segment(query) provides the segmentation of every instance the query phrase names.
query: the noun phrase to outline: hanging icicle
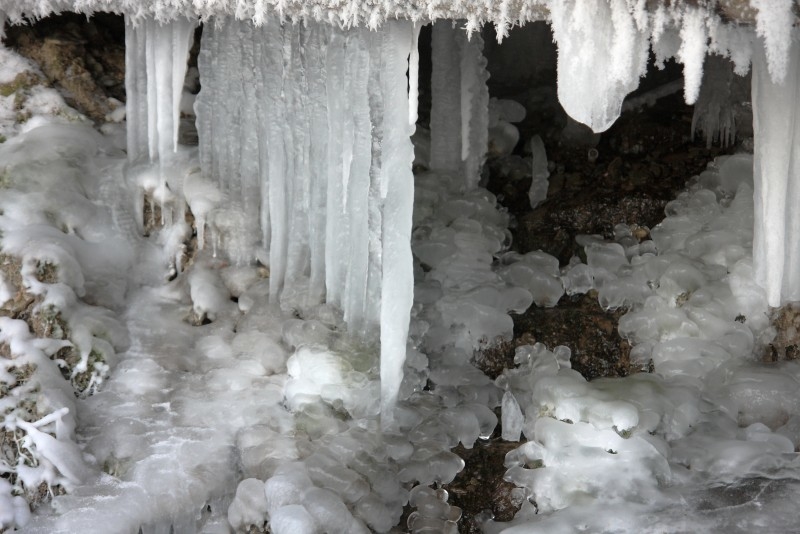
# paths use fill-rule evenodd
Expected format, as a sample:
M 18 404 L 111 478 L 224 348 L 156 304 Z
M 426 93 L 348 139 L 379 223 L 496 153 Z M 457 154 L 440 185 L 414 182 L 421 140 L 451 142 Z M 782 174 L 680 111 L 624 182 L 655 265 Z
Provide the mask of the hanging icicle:
M 156 167 L 155 177 L 142 184 L 156 198 L 162 201 L 161 205 L 162 222 L 170 223 L 183 212 L 182 200 L 175 207 L 175 215 L 163 202 L 169 195 L 169 189 L 180 191 L 183 187 L 183 176 L 181 172 L 174 172 L 175 154 L 178 147 L 178 133 L 180 118 L 180 105 L 187 66 L 188 54 L 196 21 L 182 18 L 163 24 L 151 19 L 135 22 L 126 16 L 126 50 L 127 140 L 128 160 L 131 165 L 147 168 Z
M 180 104 L 187 66 L 188 53 L 196 21 L 183 18 L 164 24 L 149 19 L 136 23 L 126 16 L 126 77 L 128 149 L 128 158 L 133 164 L 144 159 L 154 162 L 176 151 L 180 113 Z
M 463 173 L 466 187 L 471 188 L 477 186 L 488 146 L 489 98 L 487 83 L 488 78 L 487 63 L 483 53 L 483 39 L 475 32 L 470 38 L 463 29 L 454 26 L 448 21 L 434 23 L 432 33 L 432 64 L 431 147 L 431 168 L 440 170 Z

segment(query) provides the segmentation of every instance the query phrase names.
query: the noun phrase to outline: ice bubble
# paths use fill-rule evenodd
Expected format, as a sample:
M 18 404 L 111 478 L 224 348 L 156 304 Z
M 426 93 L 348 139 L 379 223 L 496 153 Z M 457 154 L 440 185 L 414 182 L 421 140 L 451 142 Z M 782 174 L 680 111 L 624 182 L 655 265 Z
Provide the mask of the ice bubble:
M 502 439 L 506 441 L 519 441 L 524 421 L 524 417 L 519 404 L 511 391 L 506 391 L 503 396 L 501 408 Z
M 348 503 L 354 503 L 370 493 L 370 487 L 367 481 L 360 474 L 345 466 L 338 464 L 335 460 L 320 453 L 315 453 L 306 459 L 306 465 L 310 478 L 319 486 L 335 491 Z
M 313 518 L 303 506 L 298 504 L 294 504 L 279 508 L 274 513 L 270 514 L 269 521 L 270 532 L 273 534 L 318 534 L 322 531 Z
M 573 295 L 586 293 L 594 287 L 594 283 L 593 270 L 587 265 L 582 263 L 578 260 L 575 264 L 571 261 L 561 278 L 563 286 L 567 294 L 571 296 Z
M 464 460 L 454 453 L 447 451 L 440 451 L 430 455 L 421 455 L 410 461 L 402 468 L 398 474 L 398 478 L 404 482 L 411 482 L 416 481 L 422 485 L 429 485 L 437 482 L 446 484 L 452 481 L 455 477 L 464 467 Z
M 275 473 L 264 485 L 264 492 L 266 499 L 268 513 L 271 516 L 281 507 L 302 502 L 305 492 L 314 485 L 308 475 L 305 465 L 301 462 L 290 462 L 280 466 Z
M 321 526 L 326 532 L 337 532 L 357 534 L 366 534 L 370 532 L 361 521 L 355 518 L 347 507 L 334 491 L 318 488 L 312 488 L 306 493 L 303 504 L 306 509 L 314 519 L 317 525 Z
M 598 243 L 586 248 L 587 265 L 596 273 L 594 277 L 598 277 L 598 273 L 603 272 L 605 277 L 609 275 L 618 275 L 623 267 L 629 265 L 624 248 L 617 243 Z
M 194 312 L 197 317 L 207 318 L 213 321 L 225 308 L 231 306 L 230 296 L 222 281 L 219 276 L 219 272 L 208 267 L 196 264 L 192 270 L 189 276 L 190 295 L 192 300 Z
M 285 369 L 286 359 L 286 352 L 284 348 L 274 341 L 274 337 L 267 334 L 255 331 L 250 331 L 237 334 L 232 341 L 231 346 L 239 358 L 255 360 L 260 363 L 268 374 L 273 374 L 281 371 Z
M 237 530 L 242 530 L 251 525 L 261 527 L 266 521 L 267 507 L 268 509 L 265 493 L 265 486 L 263 482 L 253 478 L 249 478 L 240 482 L 237 488 L 235 497 L 228 510 L 228 520 L 232 527 Z
M 539 269 L 523 261 L 521 261 L 503 268 L 499 272 L 500 276 L 508 283 L 514 286 L 523 287 L 529 291 L 533 300 L 538 306 L 549 307 L 555 306 L 565 291 L 562 282 L 557 270 L 554 274 Z
M 374 530 L 381 533 L 387 532 L 399 522 L 403 512 L 403 505 L 398 505 L 392 506 L 387 503 L 381 498 L 375 494 L 371 493 L 358 501 L 355 505 L 355 512 L 361 518 Z

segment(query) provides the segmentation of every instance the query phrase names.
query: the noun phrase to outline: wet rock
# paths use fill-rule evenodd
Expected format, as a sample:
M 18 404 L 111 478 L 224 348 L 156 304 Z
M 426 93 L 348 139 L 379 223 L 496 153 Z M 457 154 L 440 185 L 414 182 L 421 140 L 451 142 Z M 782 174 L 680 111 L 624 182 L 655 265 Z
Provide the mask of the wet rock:
M 546 202 L 541 207 L 520 219 L 517 229 L 516 249 L 522 253 L 540 249 L 556 257 L 562 265 L 567 263 L 572 256 L 579 253 L 579 247 L 574 240 L 576 236 L 582 234 L 599 234 L 611 239 L 614 226 L 621 223 L 632 224 L 645 227 L 651 227 L 664 219 L 664 208 L 668 200 L 653 197 L 645 192 L 633 192 L 626 194 L 605 190 L 601 191 L 580 190 L 559 202 Z
M 458 531 L 462 534 L 478 534 L 482 532 L 478 518 L 489 511 L 496 521 L 510 521 L 521 506 L 520 491 L 511 483 L 504 480 L 505 469 L 504 462 L 506 454 L 520 445 L 515 442 L 505 442 L 496 437 L 486 442 L 479 442 L 471 449 L 466 449 L 460 445 L 452 451 L 465 460 L 465 467 L 450 484 L 444 485 L 450 496 L 447 503 L 462 508 L 462 516 L 458 523 Z
M 474 364 L 493 379 L 499 376 L 505 368 L 514 368 L 514 352 L 517 347 L 540 342 L 551 348 L 561 345 L 569 347 L 572 351 L 571 366 L 588 380 L 600 377 L 613 377 L 624 376 L 644 370 L 630 362 L 630 344 L 619 336 L 617 328 L 619 318 L 625 313 L 624 309 L 609 311 L 603 310 L 598 303 L 596 294 L 592 293 L 583 295 L 564 296 L 555 308 L 541 308 L 534 305 L 524 313 L 519 315 L 511 314 L 515 324 L 513 341 L 499 344 L 476 355 Z
M 770 318 L 772 324 L 776 331 L 776 335 L 773 341 L 766 347 L 762 356 L 763 361 L 768 362 L 774 362 L 800 359 L 800 303 L 791 303 L 773 310 Z

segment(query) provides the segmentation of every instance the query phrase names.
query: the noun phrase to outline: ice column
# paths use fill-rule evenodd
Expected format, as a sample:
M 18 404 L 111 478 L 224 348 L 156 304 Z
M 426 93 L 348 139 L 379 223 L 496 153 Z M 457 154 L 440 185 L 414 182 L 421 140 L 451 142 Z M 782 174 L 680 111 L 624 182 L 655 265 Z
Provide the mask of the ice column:
M 227 195 L 229 206 L 239 206 L 240 232 L 248 233 L 250 223 L 261 227 L 257 237 L 267 254 L 259 258 L 270 263 L 270 297 L 285 307 L 301 308 L 325 301 L 340 307 L 351 332 L 368 340 L 380 340 L 383 420 L 388 426 L 402 379 L 413 290 L 413 276 L 410 240 L 413 191 L 411 129 L 406 75 L 413 38 L 411 22 L 388 22 L 376 33 L 359 27 L 344 32 L 326 24 L 281 25 L 276 18 L 267 19 L 262 27 L 229 18 L 206 25 L 199 60 L 202 88 L 196 103 L 202 173 Z M 257 250 L 241 256 L 218 240 L 231 259 L 251 262 Z
M 777 83 L 770 74 L 770 60 L 763 46 L 757 46 L 753 58 L 752 95 L 755 141 L 754 166 L 754 197 L 755 219 L 753 251 L 757 279 L 766 290 L 768 301 L 771 306 L 778 306 L 783 302 L 800 300 L 800 188 L 800 45 L 796 29 L 789 50 L 783 81 Z
M 466 187 L 477 186 L 488 143 L 488 96 L 486 61 L 482 53 L 484 40 L 476 33 L 469 38 L 464 30 L 454 26 L 452 21 L 443 20 L 432 24 L 432 101 L 430 125 L 431 129 L 431 168 L 439 170 L 464 173 Z

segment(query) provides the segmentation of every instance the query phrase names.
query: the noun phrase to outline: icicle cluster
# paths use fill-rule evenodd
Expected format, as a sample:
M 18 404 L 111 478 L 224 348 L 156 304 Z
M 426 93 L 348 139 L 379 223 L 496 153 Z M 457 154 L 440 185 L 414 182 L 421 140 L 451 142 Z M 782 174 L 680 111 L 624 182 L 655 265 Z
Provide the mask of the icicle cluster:
M 126 19 L 126 60 L 127 130 L 128 158 L 132 163 L 146 160 L 153 162 L 166 158 L 176 150 L 180 110 L 180 101 L 187 68 L 187 60 L 192 34 L 197 22 L 187 19 L 179 19 L 163 25 L 150 18 L 138 24 Z
M 477 187 L 488 144 L 489 98 L 487 85 L 488 75 L 486 68 L 486 60 L 483 55 L 483 40 L 477 34 L 469 38 L 464 31 L 448 21 L 441 21 L 433 24 L 432 41 L 432 87 L 431 130 L 431 168 L 439 170 L 464 173 L 467 188 Z
M 203 177 L 216 184 L 228 199 L 227 209 L 210 212 L 208 222 L 214 241 L 232 258 L 241 262 L 253 260 L 252 242 L 241 248 L 237 236 L 252 234 L 250 224 L 259 223 L 264 258 L 270 269 L 270 295 L 285 306 L 301 308 L 323 301 L 339 306 L 352 332 L 370 339 L 380 324 L 382 396 L 385 407 L 393 406 L 400 384 L 413 291 L 410 239 L 413 194 L 412 159 L 406 74 L 413 30 L 409 22 L 391 22 L 375 33 L 362 28 L 344 31 L 322 24 L 288 25 L 271 18 L 262 27 L 228 18 L 206 26 L 199 59 L 202 87 L 196 106 Z
M 162 24 L 150 18 L 137 23 L 126 17 L 126 110 L 128 163 L 137 171 L 131 173 L 151 198 L 160 200 L 162 217 L 166 216 L 168 223 L 173 217 L 172 211 L 166 208 L 165 201 L 173 196 L 170 191 L 181 191 L 183 187 L 183 172 L 175 170 L 181 98 L 187 69 L 188 54 L 196 21 L 182 18 Z M 175 209 L 176 214 L 183 214 L 182 204 Z M 137 209 L 137 216 L 142 217 L 143 209 Z M 144 221 L 140 220 L 138 225 L 143 226 Z
M 717 141 L 723 147 L 732 146 L 736 139 L 736 105 L 746 100 L 746 94 L 744 82 L 748 80 L 734 78 L 733 63 L 717 55 L 709 55 L 707 59 L 703 77 L 703 81 L 695 108 L 692 123 L 692 137 L 702 131 L 706 139 L 706 145 L 710 148 L 713 142 Z

